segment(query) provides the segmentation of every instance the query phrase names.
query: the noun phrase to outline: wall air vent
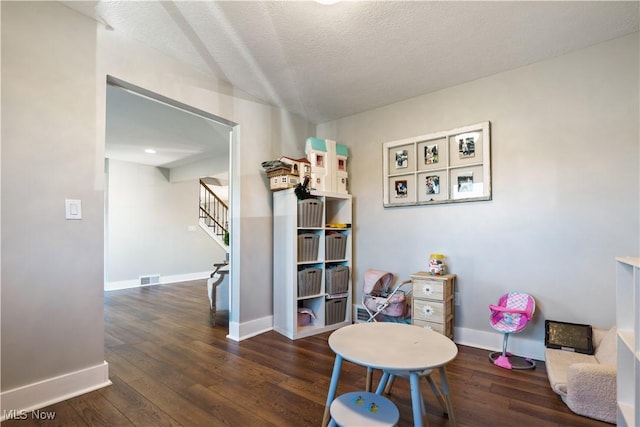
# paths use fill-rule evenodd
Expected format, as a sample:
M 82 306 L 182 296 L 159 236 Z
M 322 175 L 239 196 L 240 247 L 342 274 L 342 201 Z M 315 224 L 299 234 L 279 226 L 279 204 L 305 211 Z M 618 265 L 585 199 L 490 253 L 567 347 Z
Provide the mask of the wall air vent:
M 354 315 L 355 323 L 361 323 L 366 322 L 368 321 L 370 317 L 368 312 L 360 305 L 354 305 L 355 311 Z
M 159 274 L 157 275 L 140 276 L 139 278 L 140 282 L 140 286 L 150 285 L 159 284 L 160 282 L 160 275 Z

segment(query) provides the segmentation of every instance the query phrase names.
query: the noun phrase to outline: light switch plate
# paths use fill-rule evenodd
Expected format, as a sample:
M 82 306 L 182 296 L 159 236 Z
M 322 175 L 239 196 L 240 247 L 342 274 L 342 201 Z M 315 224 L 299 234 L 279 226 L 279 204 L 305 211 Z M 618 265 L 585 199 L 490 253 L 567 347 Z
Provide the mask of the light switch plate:
M 65 214 L 66 214 L 65 218 L 69 220 L 78 220 L 82 219 L 82 213 L 81 200 L 75 199 L 65 199 Z

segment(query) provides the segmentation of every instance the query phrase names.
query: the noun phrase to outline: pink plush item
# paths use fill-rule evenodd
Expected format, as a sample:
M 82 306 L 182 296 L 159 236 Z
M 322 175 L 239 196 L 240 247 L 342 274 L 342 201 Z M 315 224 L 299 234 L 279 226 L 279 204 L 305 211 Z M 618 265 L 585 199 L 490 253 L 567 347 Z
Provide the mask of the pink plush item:
M 508 356 L 504 356 L 500 355 L 494 362 L 494 364 L 503 368 L 512 370 L 512 365 L 509 360 Z
M 297 318 L 298 320 L 298 326 L 305 326 L 310 325 L 315 318 L 315 315 L 311 309 L 307 308 L 298 308 Z

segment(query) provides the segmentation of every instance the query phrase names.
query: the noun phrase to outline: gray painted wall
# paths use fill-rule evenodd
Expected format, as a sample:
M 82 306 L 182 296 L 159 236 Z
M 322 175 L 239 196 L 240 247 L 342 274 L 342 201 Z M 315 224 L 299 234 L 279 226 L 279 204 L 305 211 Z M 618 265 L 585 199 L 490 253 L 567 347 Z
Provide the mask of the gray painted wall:
M 96 42 L 95 25 L 87 19 L 79 19 L 67 9 L 55 3 L 39 3 L 33 4 L 2 2 L 2 160 L 2 261 L 1 276 L 2 290 L 1 313 L 1 389 L 5 390 L 104 363 L 103 312 L 103 228 L 104 208 L 102 174 L 96 174 L 96 158 L 100 156 L 96 142 Z M 82 220 L 65 220 L 65 198 L 82 199 Z
M 614 322 L 613 256 L 638 254 L 638 34 L 561 57 L 320 126 L 317 135 L 337 139 L 351 147 L 350 176 L 354 205 L 356 284 L 366 268 L 385 268 L 402 277 L 425 267 L 429 252 L 437 250 L 447 254 L 452 270 L 458 274 L 462 305 L 457 309 L 457 326 L 489 331 L 486 306 L 506 290 L 519 288 L 537 296 L 541 315 L 528 333 L 540 340 L 544 317 L 607 326 Z M 161 54 L 125 38 L 56 3 L 2 2 L 2 123 L 1 196 L 2 256 L 1 347 L 2 391 L 102 363 L 104 356 L 103 335 L 104 105 L 107 74 L 241 124 L 232 169 L 235 181 L 234 236 L 243 248 L 233 258 L 236 313 L 231 320 L 240 326 L 271 317 L 272 242 L 271 194 L 259 162 L 285 154 L 301 154 L 303 140 L 314 133 L 310 123 L 257 100 Z M 489 202 L 410 208 L 382 209 L 381 143 L 486 120 L 492 122 L 494 200 Z M 83 199 L 83 221 L 64 221 L 64 198 Z
M 529 291 L 538 301 L 538 315 L 534 325 L 520 335 L 543 343 L 545 318 L 608 327 L 615 323 L 615 256 L 639 255 L 639 102 L 638 33 L 563 56 L 318 126 L 318 136 L 335 139 L 350 147 L 349 174 L 354 203 L 354 279 L 360 289 L 364 270 L 371 268 L 391 271 L 401 279 L 426 268 L 430 252 L 446 253 L 451 271 L 457 275 L 461 304 L 456 310 L 456 327 L 493 333 L 488 322 L 488 306 L 509 290 Z M 493 201 L 401 208 L 382 208 L 382 143 L 477 123 L 491 120 Z M 361 299 L 361 289 L 357 290 L 356 302 Z
M 197 179 L 173 183 L 169 182 L 163 172 L 155 167 L 120 161 L 108 160 L 107 220 L 107 282 L 137 280 L 139 276 L 158 274 L 162 276 L 181 275 L 212 271 L 214 263 L 225 259 L 226 253 L 199 225 L 198 210 L 200 185 Z M 189 231 L 189 226 L 193 227 L 193 231 Z
M 313 133 L 314 128 L 308 121 L 262 102 L 184 64 L 123 36 L 117 32 L 98 27 L 98 76 L 110 75 L 127 82 L 239 124 L 237 142 L 232 149 L 231 183 L 232 211 L 231 297 L 230 334 L 241 338 L 271 325 L 272 304 L 272 244 L 271 195 L 266 177 L 260 165 L 266 159 L 271 159 L 279 146 L 296 146 Z M 104 91 L 100 86 L 97 92 L 100 97 Z
M 242 338 L 255 323 L 260 326 L 271 322 L 272 272 L 271 193 L 260 163 L 273 157 L 283 147 L 296 147 L 313 133 L 314 127 L 306 120 L 261 102 L 179 62 L 124 37 L 116 31 L 107 31 L 93 21 L 55 2 L 2 2 L 2 178 L 2 274 L 1 328 L 2 392 L 102 363 L 104 359 L 103 314 L 104 240 L 104 155 L 106 84 L 107 74 L 240 124 L 232 169 L 232 191 L 238 202 L 234 204 L 234 242 L 239 250 L 232 257 L 234 287 L 232 298 L 230 333 Z M 64 198 L 82 199 L 84 220 L 64 221 Z

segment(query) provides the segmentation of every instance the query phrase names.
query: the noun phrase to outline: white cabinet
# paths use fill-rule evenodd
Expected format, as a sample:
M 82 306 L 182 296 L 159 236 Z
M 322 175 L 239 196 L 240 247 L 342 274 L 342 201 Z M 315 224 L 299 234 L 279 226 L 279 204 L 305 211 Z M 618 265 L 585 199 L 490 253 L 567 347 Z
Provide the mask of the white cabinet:
M 628 257 L 616 258 L 616 303 L 617 343 L 617 426 L 637 426 L 640 422 L 640 290 L 640 258 Z
M 273 276 L 274 288 L 273 292 L 274 330 L 292 339 L 300 338 L 336 329 L 351 323 L 352 273 L 352 195 L 338 193 L 312 192 L 314 199 L 299 201 L 293 189 L 273 192 L 273 224 L 274 246 Z M 315 218 L 317 213 L 317 221 L 308 221 L 311 217 Z M 307 207 L 312 208 L 312 214 L 308 214 Z

